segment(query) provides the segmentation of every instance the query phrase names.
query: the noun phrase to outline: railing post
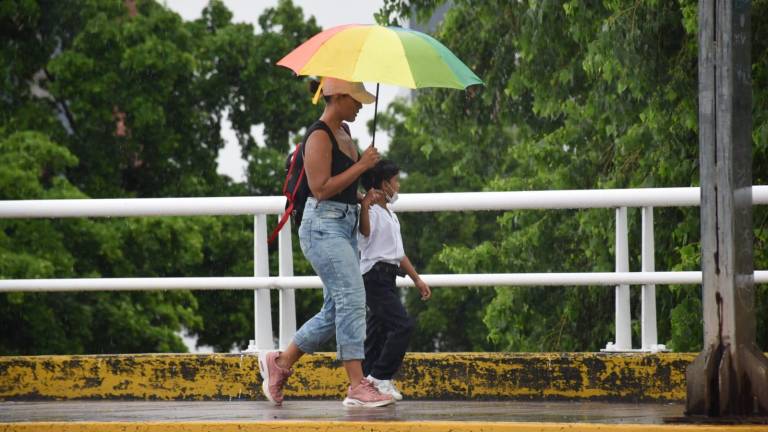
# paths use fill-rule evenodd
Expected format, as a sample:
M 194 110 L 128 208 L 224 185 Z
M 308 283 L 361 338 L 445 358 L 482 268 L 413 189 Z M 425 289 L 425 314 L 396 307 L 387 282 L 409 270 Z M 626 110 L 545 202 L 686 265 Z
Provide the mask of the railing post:
M 293 338 L 296 332 L 295 290 L 291 289 L 281 289 L 279 292 L 279 305 L 280 309 L 279 318 L 279 346 L 281 350 L 286 348 Z M 278 237 L 279 257 L 279 276 L 293 276 L 293 264 L 291 230 L 291 222 L 289 218 L 280 232 Z
M 632 346 L 631 335 L 631 322 L 630 293 L 628 285 L 617 285 L 615 291 L 615 342 L 613 346 L 609 345 L 606 349 L 610 351 L 620 351 L 631 350 Z M 620 207 L 616 209 L 615 268 L 615 272 L 629 272 L 628 246 L 627 207 Z
M 255 339 L 251 344 L 248 351 L 257 350 L 269 350 L 274 349 L 274 344 L 272 330 L 270 291 L 269 289 L 258 289 L 254 291 L 254 311 Z M 269 268 L 267 242 L 267 224 L 266 215 L 260 214 L 254 217 L 254 276 L 269 276 Z
M 655 351 L 665 348 L 657 344 L 656 298 L 655 291 L 655 285 L 647 284 L 642 286 L 641 301 L 641 336 L 642 342 L 641 347 L 643 351 Z M 655 272 L 655 253 L 653 207 L 642 207 L 642 220 L 641 225 L 642 235 L 641 272 Z

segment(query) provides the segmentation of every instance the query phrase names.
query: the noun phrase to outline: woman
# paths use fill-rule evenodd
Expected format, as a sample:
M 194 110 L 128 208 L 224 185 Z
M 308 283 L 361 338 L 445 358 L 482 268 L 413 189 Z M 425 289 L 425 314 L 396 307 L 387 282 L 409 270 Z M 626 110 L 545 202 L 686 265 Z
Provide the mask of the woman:
M 363 375 L 362 366 L 366 328 L 365 291 L 359 265 L 357 247 L 358 197 L 358 178 L 381 159 L 372 145 L 360 156 L 343 121 L 354 121 L 363 103 L 372 103 L 375 99 L 361 84 L 325 77 L 320 83 L 312 82 L 309 89 L 315 92 L 315 101 L 321 91 L 326 104 L 322 117 L 307 130 L 302 147 L 306 176 L 310 192 L 304 211 L 299 236 L 302 250 L 323 283 L 324 304 L 321 311 L 303 325 L 284 352 L 273 351 L 258 354 L 265 396 L 276 405 L 281 405 L 283 398 L 282 389 L 291 372 L 292 365 L 305 353 L 312 353 L 335 334 L 337 345 L 337 357 L 342 361 L 350 382 L 343 405 L 371 407 L 388 405 L 393 402 L 392 396 L 380 393 Z M 368 193 L 365 200 L 372 200 L 381 192 Z

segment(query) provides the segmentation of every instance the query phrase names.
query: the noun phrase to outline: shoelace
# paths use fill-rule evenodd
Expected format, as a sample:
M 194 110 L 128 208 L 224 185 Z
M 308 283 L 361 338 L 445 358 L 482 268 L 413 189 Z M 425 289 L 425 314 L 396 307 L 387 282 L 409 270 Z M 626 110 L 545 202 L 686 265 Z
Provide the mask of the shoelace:
M 363 379 L 360 385 L 365 386 L 361 389 L 365 392 L 374 397 L 382 395 L 372 382 L 367 381 L 369 380 Z
M 383 390 L 383 391 L 390 392 L 394 391 L 395 390 L 393 384 L 388 380 L 383 380 L 379 384 Z
M 282 389 L 283 386 L 287 380 L 287 379 L 289 376 L 289 374 L 281 374 L 278 379 L 276 384 Z
M 290 376 L 292 372 L 290 371 L 284 373 L 283 371 L 279 369 L 279 365 L 278 367 L 278 378 L 275 384 L 273 385 L 277 387 L 277 389 L 276 390 L 278 394 L 282 395 L 282 389 L 285 383 Z M 275 366 L 277 366 L 276 363 Z

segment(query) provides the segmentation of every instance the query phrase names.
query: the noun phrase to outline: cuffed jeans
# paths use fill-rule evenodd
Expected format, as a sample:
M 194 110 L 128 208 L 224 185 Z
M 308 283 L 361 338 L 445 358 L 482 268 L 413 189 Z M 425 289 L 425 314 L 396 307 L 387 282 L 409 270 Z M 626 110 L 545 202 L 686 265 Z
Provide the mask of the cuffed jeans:
M 366 329 L 365 289 L 360 271 L 357 244 L 357 232 L 358 206 L 332 201 L 318 201 L 313 198 L 308 198 L 299 230 L 299 238 L 302 251 L 323 283 L 324 302 L 320 311 L 300 328 L 293 341 L 304 353 L 312 353 L 335 334 L 337 345 L 337 356 L 339 360 L 362 360 L 364 356 L 364 344 Z

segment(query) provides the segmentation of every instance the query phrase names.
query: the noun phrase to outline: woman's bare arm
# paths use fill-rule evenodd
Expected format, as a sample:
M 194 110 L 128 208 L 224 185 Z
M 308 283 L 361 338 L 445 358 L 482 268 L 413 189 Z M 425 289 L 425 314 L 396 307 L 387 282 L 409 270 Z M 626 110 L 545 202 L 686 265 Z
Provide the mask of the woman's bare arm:
M 314 197 L 319 200 L 324 200 L 336 195 L 345 189 L 350 185 L 366 171 L 377 163 L 379 159 L 378 151 L 373 147 L 368 148 L 354 165 L 345 171 L 335 176 L 331 176 L 332 150 L 332 144 L 327 132 L 317 131 L 310 135 L 305 146 L 304 163 L 309 187 Z

